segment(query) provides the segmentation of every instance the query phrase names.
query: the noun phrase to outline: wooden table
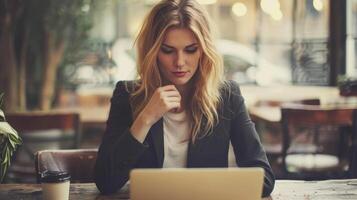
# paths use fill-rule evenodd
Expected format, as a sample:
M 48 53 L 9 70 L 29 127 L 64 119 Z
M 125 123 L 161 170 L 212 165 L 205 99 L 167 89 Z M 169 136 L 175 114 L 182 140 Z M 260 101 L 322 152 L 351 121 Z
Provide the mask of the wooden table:
M 309 99 L 319 99 L 322 107 L 337 107 L 341 106 L 346 107 L 357 107 L 357 97 L 348 97 L 340 96 L 337 88 L 335 87 L 302 86 L 282 86 L 270 88 L 258 87 L 246 86 L 241 88 L 243 97 L 245 98 L 246 105 L 248 109 L 249 113 L 253 120 L 255 119 L 271 123 L 279 123 L 281 119 L 281 113 L 280 106 L 257 105 L 258 102 L 270 101 L 271 102 L 283 103 Z
M 281 115 L 281 107 L 279 106 L 252 106 L 248 108 L 248 111 L 253 121 L 261 121 L 271 123 L 278 123 L 278 125 L 281 121 L 282 116 Z M 355 98 L 353 98 L 353 101 L 349 101 L 344 103 L 345 98 L 341 98 L 340 100 L 342 101 L 338 102 L 328 103 L 322 103 L 319 108 L 324 108 L 329 109 L 329 108 L 333 109 L 340 108 L 353 108 L 353 109 L 357 108 L 357 102 Z
M 282 102 L 280 103 L 308 99 L 319 99 L 322 105 L 331 105 L 341 103 L 346 104 L 355 103 L 357 99 L 349 98 L 344 98 L 339 95 L 339 91 L 337 87 L 315 86 L 306 86 L 285 85 L 281 85 L 277 86 L 264 87 L 254 86 L 240 86 L 242 94 L 245 99 L 245 103 L 251 116 L 252 120 L 257 120 L 264 121 L 270 123 L 280 123 L 281 115 L 280 106 L 271 107 L 273 106 L 255 106 L 259 102 L 269 101 Z
M 276 181 L 276 185 L 271 197 L 265 198 L 263 200 L 287 200 L 310 199 L 321 199 L 325 200 L 346 199 L 357 199 L 357 179 L 347 179 L 343 180 L 311 181 L 302 181 L 280 180 Z M 14 200 L 19 200 L 42 199 L 42 192 L 41 185 L 37 184 L 0 184 L 0 199 L 3 200 L 9 199 Z M 100 195 L 94 183 L 90 183 L 88 184 L 71 184 L 70 193 L 70 200 L 76 200 L 80 199 L 89 200 L 94 200 L 129 199 L 129 190 L 127 186 L 114 195 L 106 196 Z
M 339 92 L 337 87 L 315 86 L 300 86 L 290 85 L 268 86 L 270 87 L 242 85 L 240 88 L 243 96 L 245 100 L 245 104 L 249 107 L 253 106 L 259 101 L 265 101 L 265 100 L 281 102 L 288 101 L 300 100 L 305 99 L 314 99 L 319 98 L 323 103 L 325 102 L 332 101 L 340 96 Z

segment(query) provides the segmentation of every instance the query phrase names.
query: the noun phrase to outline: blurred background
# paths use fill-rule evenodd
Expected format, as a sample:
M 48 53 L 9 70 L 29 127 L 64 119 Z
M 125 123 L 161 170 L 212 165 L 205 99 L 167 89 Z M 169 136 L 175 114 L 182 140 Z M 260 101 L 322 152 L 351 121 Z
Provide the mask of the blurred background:
M 158 0 L 0 0 L 0 92 L 5 92 L 4 113 L 69 112 L 80 113 L 81 135 L 78 148 L 98 148 L 108 114 L 111 96 L 116 82 L 120 80 L 132 80 L 136 78 L 136 51 L 134 45 L 135 37 L 144 18 Z M 213 22 L 217 48 L 224 59 L 225 76 L 240 84 L 248 108 L 267 99 L 281 101 L 308 98 L 318 98 L 323 101 L 329 101 L 339 95 L 338 87 L 343 83 L 357 78 L 357 0 L 198 0 L 208 11 Z M 266 142 L 279 142 L 276 127 L 260 123 L 258 119 L 253 117 L 260 129 L 260 134 L 267 132 L 272 133 L 260 136 Z M 35 150 L 40 150 L 39 145 L 33 145 Z M 254 109 L 248 109 L 254 117 Z M 356 102 L 356 98 L 348 101 Z
M 67 1 L 45 1 L 37 0 L 25 1 L 17 0 L 13 1 L 1 0 L 1 39 L 1 68 L 0 89 L 6 93 L 5 109 L 10 110 L 47 109 L 58 106 L 71 106 L 79 103 L 81 93 L 108 93 L 118 80 L 130 80 L 136 77 L 135 61 L 136 53 L 133 42 L 143 19 L 156 0 L 105 0 L 101 1 L 89 0 Z M 326 0 L 198 0 L 207 8 L 214 23 L 218 49 L 224 59 L 226 78 L 235 80 L 242 85 L 249 84 L 263 86 L 269 86 L 278 84 L 336 86 L 339 80 L 356 76 L 356 58 L 357 0 L 332 1 Z

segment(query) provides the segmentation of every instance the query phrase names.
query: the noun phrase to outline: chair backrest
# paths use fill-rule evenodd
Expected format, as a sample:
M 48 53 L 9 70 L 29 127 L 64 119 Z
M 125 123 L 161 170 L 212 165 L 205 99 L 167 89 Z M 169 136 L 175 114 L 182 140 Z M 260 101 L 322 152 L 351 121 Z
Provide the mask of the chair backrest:
M 9 113 L 6 115 L 6 119 L 19 134 L 23 142 L 12 158 L 12 164 L 11 164 L 7 174 L 7 181 L 12 182 L 32 183 L 36 181 L 35 173 L 35 169 L 33 164 L 34 160 L 34 155 L 37 151 L 47 149 L 68 149 L 79 148 L 81 139 L 81 131 L 80 118 L 79 114 L 74 112 L 31 111 L 29 112 L 23 112 Z
M 324 107 L 316 105 L 309 105 L 285 104 L 281 106 L 282 120 L 281 120 L 283 131 L 283 146 L 282 150 L 283 160 L 283 165 L 286 169 L 286 156 L 291 153 L 304 153 L 300 152 L 302 148 L 296 152 L 293 152 L 290 148 L 292 144 L 294 135 L 300 134 L 292 132 L 292 127 L 300 127 L 300 128 L 297 132 L 302 130 L 301 127 L 305 127 L 309 127 L 309 131 L 305 131 L 306 134 L 315 133 L 312 137 L 316 143 L 316 137 L 320 137 L 321 133 L 325 135 L 325 137 L 330 137 L 332 132 L 336 133 L 338 134 L 334 134 L 337 138 L 330 140 L 336 145 L 335 152 L 340 161 L 345 161 L 347 165 L 351 165 L 351 160 L 350 155 L 352 148 L 352 137 L 357 134 L 354 121 L 354 114 L 357 110 L 352 107 Z M 326 150 L 331 153 L 332 146 L 328 146 L 325 150 L 321 144 L 318 144 L 316 149 L 309 149 L 305 147 L 305 151 L 316 151 L 313 153 L 320 153 L 318 152 Z M 320 128 L 325 126 L 325 129 Z M 330 128 L 335 126 L 335 129 Z
M 48 150 L 38 151 L 35 155 L 35 165 L 37 180 L 38 184 L 40 181 L 40 174 L 46 170 L 53 171 L 67 171 L 71 176 L 71 182 L 76 183 L 84 183 L 93 182 L 93 174 L 94 166 L 96 161 L 97 153 L 97 149 L 71 149 L 67 150 Z
M 80 117 L 79 113 L 71 112 L 18 112 L 16 113 L 7 113 L 6 119 L 19 133 L 21 135 L 28 133 L 32 131 L 38 131 L 45 130 L 56 129 L 60 130 L 64 132 L 73 131 L 75 137 L 70 139 L 74 142 L 71 148 L 79 148 L 81 137 L 81 132 Z M 39 139 L 39 137 L 36 138 Z
M 281 160 L 282 156 L 282 143 L 283 137 L 281 124 L 280 120 L 280 107 L 286 104 L 291 104 L 314 105 L 320 105 L 320 99 L 316 98 L 309 99 L 302 99 L 291 101 L 265 100 L 259 100 L 254 106 L 262 110 L 256 113 L 251 113 L 251 119 L 255 122 L 258 133 L 260 133 L 260 138 L 264 146 L 267 156 L 277 178 L 284 178 L 283 174 L 285 174 L 283 168 Z M 260 108 L 269 108 L 265 110 Z M 264 114 L 260 117 L 259 114 Z M 276 117 L 277 113 L 279 116 Z

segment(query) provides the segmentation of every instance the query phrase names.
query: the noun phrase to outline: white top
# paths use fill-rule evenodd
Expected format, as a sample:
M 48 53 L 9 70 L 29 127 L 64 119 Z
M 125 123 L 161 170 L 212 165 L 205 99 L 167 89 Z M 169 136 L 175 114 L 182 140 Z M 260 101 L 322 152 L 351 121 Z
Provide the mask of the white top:
M 164 157 L 163 168 L 185 168 L 187 161 L 187 153 L 189 141 L 190 140 L 191 122 L 188 117 L 186 111 L 180 112 L 182 113 L 177 113 L 167 112 L 163 117 L 164 144 Z M 231 142 L 229 146 L 228 159 L 228 167 L 237 167 L 236 162 L 236 158 L 234 154 Z
M 167 112 L 163 117 L 164 146 L 164 157 L 163 168 L 182 168 L 186 167 L 187 159 L 187 154 L 188 146 L 190 138 L 190 134 L 191 128 L 189 118 L 187 115 L 186 111 L 184 111 L 179 113 Z

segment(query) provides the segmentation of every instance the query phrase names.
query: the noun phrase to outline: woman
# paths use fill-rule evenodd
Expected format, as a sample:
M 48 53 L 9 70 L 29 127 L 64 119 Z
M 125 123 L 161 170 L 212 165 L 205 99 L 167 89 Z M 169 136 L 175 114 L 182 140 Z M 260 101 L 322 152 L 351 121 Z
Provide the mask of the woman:
M 231 142 L 237 159 L 237 165 L 241 167 L 263 167 L 265 172 L 263 196 L 269 195 L 274 187 L 274 176 L 253 124 L 248 115 L 238 86 L 233 81 L 224 81 L 222 59 L 217 53 L 212 41 L 210 26 L 203 8 L 195 0 L 163 0 L 152 9 L 145 21 L 137 38 L 138 56 L 138 73 L 141 79 L 131 82 L 119 82 L 113 94 L 107 126 L 102 143 L 99 149 L 95 170 L 95 181 L 99 190 L 105 194 L 113 193 L 122 187 L 129 179 L 129 171 L 134 168 L 189 167 L 227 167 L 229 143 Z

